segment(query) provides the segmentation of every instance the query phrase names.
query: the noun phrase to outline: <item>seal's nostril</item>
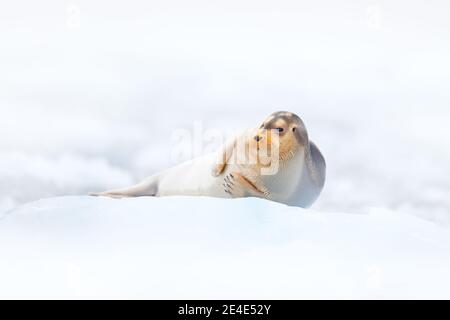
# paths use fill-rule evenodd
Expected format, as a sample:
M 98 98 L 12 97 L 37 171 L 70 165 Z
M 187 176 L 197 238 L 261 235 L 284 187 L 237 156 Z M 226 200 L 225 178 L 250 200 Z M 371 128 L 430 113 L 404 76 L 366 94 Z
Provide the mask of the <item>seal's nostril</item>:
M 257 136 L 254 137 L 254 138 L 258 143 L 262 138 L 261 137 L 257 135 Z

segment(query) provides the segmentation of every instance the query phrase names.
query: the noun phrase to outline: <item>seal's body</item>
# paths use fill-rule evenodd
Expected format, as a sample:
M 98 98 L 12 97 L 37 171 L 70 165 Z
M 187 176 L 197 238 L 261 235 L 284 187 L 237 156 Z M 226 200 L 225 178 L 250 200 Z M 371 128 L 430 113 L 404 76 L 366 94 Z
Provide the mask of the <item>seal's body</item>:
M 308 207 L 317 199 L 324 185 L 326 168 L 324 158 L 315 144 L 310 141 L 305 127 L 301 119 L 294 114 L 287 112 L 278 112 L 271 115 L 259 128 L 240 135 L 226 143 L 217 153 L 208 154 L 176 166 L 146 179 L 142 182 L 132 187 L 91 194 L 97 196 L 123 197 L 146 196 L 171 196 L 175 195 L 206 196 L 229 198 L 246 197 L 250 196 L 259 197 L 295 206 Z

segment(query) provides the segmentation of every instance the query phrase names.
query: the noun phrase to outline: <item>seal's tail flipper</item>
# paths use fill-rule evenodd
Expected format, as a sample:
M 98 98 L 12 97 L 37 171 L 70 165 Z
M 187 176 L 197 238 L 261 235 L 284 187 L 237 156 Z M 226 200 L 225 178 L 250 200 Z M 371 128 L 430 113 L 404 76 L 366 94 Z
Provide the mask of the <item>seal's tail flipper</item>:
M 128 195 L 115 193 L 112 191 L 106 191 L 104 192 L 92 192 L 88 193 L 89 196 L 104 197 L 108 197 L 115 198 L 120 199 L 118 198 L 131 197 Z
M 157 188 L 158 180 L 156 176 L 153 176 L 148 178 L 142 182 L 136 185 L 126 188 L 110 190 L 102 192 L 92 192 L 88 194 L 91 196 L 102 196 L 114 198 L 134 197 L 145 196 L 156 196 L 157 192 Z
M 101 196 L 101 193 L 97 192 L 89 192 L 88 195 L 91 196 Z

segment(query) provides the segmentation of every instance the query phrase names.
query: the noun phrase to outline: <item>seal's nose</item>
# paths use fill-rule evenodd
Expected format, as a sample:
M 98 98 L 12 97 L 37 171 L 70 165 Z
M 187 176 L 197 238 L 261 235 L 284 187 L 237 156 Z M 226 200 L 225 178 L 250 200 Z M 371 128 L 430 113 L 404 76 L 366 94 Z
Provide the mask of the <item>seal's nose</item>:
M 263 138 L 258 135 L 257 134 L 254 138 L 258 143 L 261 139 L 262 141 L 262 139 Z

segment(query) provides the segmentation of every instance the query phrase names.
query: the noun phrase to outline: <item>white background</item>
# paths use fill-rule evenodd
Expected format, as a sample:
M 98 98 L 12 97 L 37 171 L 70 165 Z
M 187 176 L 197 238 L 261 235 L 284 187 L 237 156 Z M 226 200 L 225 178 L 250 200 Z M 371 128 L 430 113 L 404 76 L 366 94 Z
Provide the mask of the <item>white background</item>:
M 207 129 L 232 130 L 255 126 L 274 110 L 289 110 L 301 116 L 327 161 L 328 177 L 324 192 L 314 206 L 315 210 L 364 213 L 374 206 L 416 215 L 443 225 L 450 224 L 450 127 L 450 61 L 450 7 L 448 1 L 192 1 L 18 1 L 0 2 L 0 214 L 22 203 L 44 197 L 78 194 L 126 185 L 172 165 L 173 131 L 180 128 L 191 129 L 197 121 Z

